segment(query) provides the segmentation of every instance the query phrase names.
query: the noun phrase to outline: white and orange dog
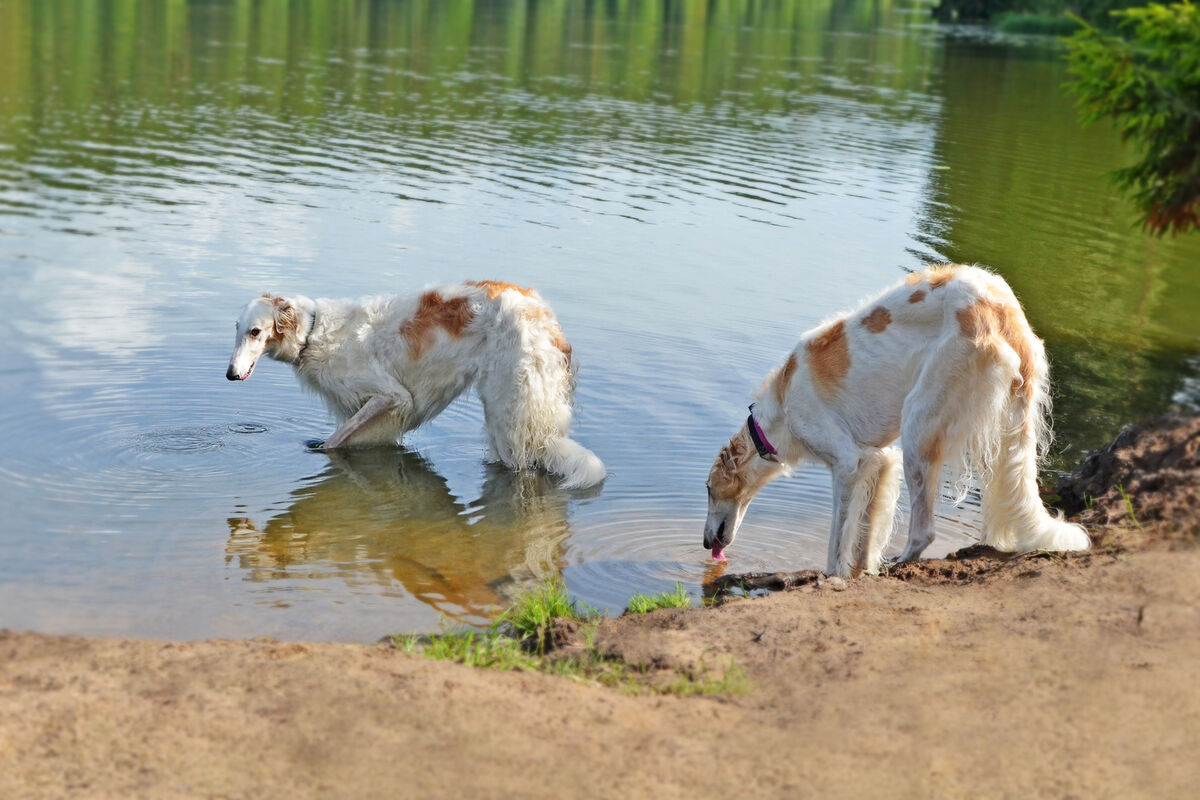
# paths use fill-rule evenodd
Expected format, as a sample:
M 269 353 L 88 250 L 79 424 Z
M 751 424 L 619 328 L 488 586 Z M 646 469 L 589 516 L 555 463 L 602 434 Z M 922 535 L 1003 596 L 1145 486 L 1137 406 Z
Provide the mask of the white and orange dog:
M 538 466 L 562 476 L 564 488 L 588 487 L 601 482 L 607 473 L 598 456 L 569 438 L 575 368 L 570 347 L 551 309 L 535 291 L 500 282 L 484 281 L 444 286 L 418 295 L 368 298 L 357 302 L 264 295 L 248 303 L 237 321 L 236 344 L 226 375 L 229 380 L 247 380 L 261 355 L 291 364 L 302 384 L 316 392 L 341 424 L 323 444 L 324 449 L 395 443 L 402 434 L 433 418 L 472 385 L 482 400 L 491 456 L 514 470 Z
M 757 393 L 747 423 L 720 452 L 708 476 L 708 509 L 703 545 L 722 561 L 750 501 L 763 486 L 806 458 L 820 460 L 832 469 L 834 509 L 826 572 L 851 576 L 877 572 L 892 528 L 902 464 L 911 502 L 908 540 L 900 560 L 916 559 L 934 539 L 933 509 L 939 493 L 943 462 L 952 464 L 964 495 L 968 477 L 978 475 L 982 495 L 983 543 L 1006 552 L 1085 550 L 1091 543 L 1083 528 L 1051 515 L 1039 500 L 1036 466 L 1049 441 L 1048 367 L 1042 342 L 1034 335 L 1011 288 L 997 275 L 976 267 L 946 266 L 915 274 L 849 313 L 844 313 L 805 333 L 782 367 L 771 372 Z M 903 456 L 892 445 L 899 437 Z

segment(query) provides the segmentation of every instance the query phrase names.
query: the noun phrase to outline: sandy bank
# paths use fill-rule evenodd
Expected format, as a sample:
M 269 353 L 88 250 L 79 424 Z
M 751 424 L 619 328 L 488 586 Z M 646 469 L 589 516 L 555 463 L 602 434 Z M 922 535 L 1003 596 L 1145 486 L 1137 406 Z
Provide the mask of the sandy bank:
M 1142 519 L 1135 495 L 1133 519 L 1094 531 L 1104 544 L 1085 556 L 1001 558 L 979 553 L 902 568 L 892 577 L 850 581 L 843 590 L 811 584 L 765 597 L 727 602 L 717 608 L 659 612 L 605 622 L 595 643 L 606 652 L 652 670 L 695 671 L 734 661 L 748 677 L 747 693 L 723 698 L 630 695 L 540 674 L 482 671 L 412 656 L 383 646 L 232 641 L 177 643 L 0 632 L 0 797 L 248 797 L 279 796 L 679 797 L 744 795 L 1056 797 L 1186 796 L 1200 777 L 1193 747 L 1200 722 L 1196 669 L 1200 657 L 1200 554 L 1184 523 L 1195 508 L 1183 501 L 1153 520 Z M 1184 470 L 1174 480 L 1195 487 L 1195 474 Z M 1092 495 L 1094 514 L 1107 506 Z

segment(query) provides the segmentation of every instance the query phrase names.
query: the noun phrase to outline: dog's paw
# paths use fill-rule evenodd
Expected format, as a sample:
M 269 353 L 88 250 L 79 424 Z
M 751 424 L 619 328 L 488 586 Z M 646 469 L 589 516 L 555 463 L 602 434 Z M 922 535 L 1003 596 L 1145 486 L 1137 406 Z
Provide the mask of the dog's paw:
M 306 441 L 305 444 L 306 449 L 312 452 L 324 452 L 325 448 L 325 440 L 312 439 Z

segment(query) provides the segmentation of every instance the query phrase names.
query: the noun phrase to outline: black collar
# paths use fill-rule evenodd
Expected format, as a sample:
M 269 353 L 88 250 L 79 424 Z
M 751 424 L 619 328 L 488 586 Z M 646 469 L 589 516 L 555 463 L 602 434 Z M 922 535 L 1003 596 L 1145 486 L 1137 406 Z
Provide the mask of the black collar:
M 770 443 L 767 439 L 761 428 L 755 419 L 753 413 L 754 403 L 749 406 L 750 413 L 746 424 L 749 435 L 760 457 L 766 460 L 778 462 L 779 460 L 777 451 Z

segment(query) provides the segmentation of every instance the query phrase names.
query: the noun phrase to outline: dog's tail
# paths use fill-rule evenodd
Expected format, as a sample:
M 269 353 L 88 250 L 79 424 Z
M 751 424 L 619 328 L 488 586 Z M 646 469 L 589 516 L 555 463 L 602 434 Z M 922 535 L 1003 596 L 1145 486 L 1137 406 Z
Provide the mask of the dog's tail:
M 600 483 L 606 476 L 606 469 L 600 459 L 591 451 L 566 436 L 555 436 L 547 440 L 544 445 L 541 460 L 547 470 L 563 476 L 562 487 L 568 489 L 589 487 Z
M 571 348 L 554 316 L 539 297 L 510 292 L 503 296 L 503 308 L 510 318 L 519 348 L 505 347 L 490 355 L 479 385 L 491 440 L 496 456 L 510 467 L 518 469 L 540 466 L 563 477 L 563 488 L 584 488 L 600 483 L 606 476 L 604 465 L 595 454 L 569 438 L 571 424 L 575 369 Z
M 982 459 L 982 479 L 983 542 L 997 549 L 1010 552 L 1087 550 L 1091 541 L 1082 526 L 1064 521 L 1061 512 L 1050 514 L 1040 499 L 1037 480 L 1038 463 L 1049 447 L 1051 436 L 1049 417 L 1051 406 L 1048 365 L 1042 342 L 1034 334 L 1018 310 L 1004 332 L 1013 352 L 1004 354 L 1012 367 L 1019 363 L 1015 373 L 1010 370 L 992 384 L 997 390 L 996 402 L 991 404 L 994 422 L 972 443 L 975 459 Z

